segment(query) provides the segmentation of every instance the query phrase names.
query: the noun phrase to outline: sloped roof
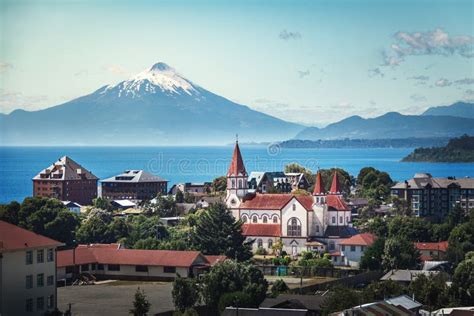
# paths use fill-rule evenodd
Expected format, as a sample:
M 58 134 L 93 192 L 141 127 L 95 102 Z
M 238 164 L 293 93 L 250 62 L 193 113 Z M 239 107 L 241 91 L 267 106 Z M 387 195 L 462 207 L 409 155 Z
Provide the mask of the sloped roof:
M 338 180 L 337 171 L 334 171 L 334 173 L 330 190 L 329 189 L 329 194 L 338 194 L 342 192 L 340 185 Z
M 368 246 L 372 245 L 376 238 L 376 236 L 370 233 L 361 233 L 363 234 L 358 234 L 351 237 L 340 242 L 340 245 L 351 245 Z
M 70 181 L 75 180 L 99 180 L 96 176 L 73 160 L 67 156 L 63 156 L 50 166 L 48 168 L 44 169 L 33 178 L 33 180 L 57 180 L 55 181 L 68 180 Z
M 255 193 L 257 194 L 248 196 L 240 206 L 240 209 L 267 210 L 280 210 L 283 208 L 294 198 L 308 211 L 312 211 L 313 197 L 308 195 L 288 194 L 269 194 Z
M 406 295 L 399 295 L 401 296 L 391 298 L 384 301 L 392 305 L 399 306 L 401 306 L 408 310 L 412 310 L 420 308 L 422 304 L 414 300 L 410 297 Z
M 427 276 L 439 273 L 438 271 L 415 270 L 414 270 L 392 270 L 388 272 L 379 280 L 391 280 L 396 281 L 409 282 L 413 280 L 419 275 L 423 274 Z
M 260 236 L 277 237 L 281 236 L 281 229 L 280 224 L 255 224 L 249 223 L 251 224 L 243 224 L 242 227 L 242 235 L 247 236 Z
M 236 141 L 233 154 L 231 163 L 228 170 L 227 176 L 232 176 L 242 175 L 247 176 L 247 174 L 241 154 L 240 149 L 238 143 L 238 141 Z
M 341 196 L 337 195 L 327 195 L 326 198 L 326 204 L 331 208 L 335 209 L 339 211 L 347 211 L 351 210 L 349 208 L 343 200 Z
M 200 256 L 205 263 L 209 263 L 206 258 L 197 251 L 152 250 L 125 249 L 112 246 L 94 245 L 81 245 L 76 248 L 75 253 L 76 264 L 96 263 L 105 264 L 135 265 L 162 266 L 191 267 Z M 57 266 L 61 267 L 73 265 L 73 250 L 65 250 L 63 251 L 58 251 L 58 259 Z
M 453 185 L 462 188 L 474 189 L 474 178 L 467 177 L 458 179 L 452 178 L 434 178 L 429 174 L 415 174 L 415 177 L 404 182 L 397 182 L 391 189 L 408 189 L 406 188 L 415 189 L 422 189 L 428 186 L 432 188 L 447 188 Z
M 421 251 L 421 250 L 438 251 L 438 250 L 441 251 L 446 252 L 448 247 L 448 241 L 443 241 L 439 242 L 416 242 L 415 245 L 416 248 Z
M 55 247 L 64 245 L 63 243 L 35 233 L 12 224 L 4 221 L 0 221 L 0 253 L 4 252 L 22 250 L 30 248 L 49 247 Z
M 102 182 L 127 183 L 136 183 L 157 182 L 168 182 L 168 181 L 158 176 L 149 173 L 142 170 L 127 170 L 120 174 L 100 181 Z
M 227 256 L 223 255 L 205 255 L 206 260 L 210 263 L 211 266 L 213 266 L 218 263 L 222 262 L 228 259 Z
M 317 195 L 321 195 L 325 194 L 325 190 L 321 175 L 321 172 L 318 171 L 316 178 L 316 181 L 314 189 L 313 194 Z

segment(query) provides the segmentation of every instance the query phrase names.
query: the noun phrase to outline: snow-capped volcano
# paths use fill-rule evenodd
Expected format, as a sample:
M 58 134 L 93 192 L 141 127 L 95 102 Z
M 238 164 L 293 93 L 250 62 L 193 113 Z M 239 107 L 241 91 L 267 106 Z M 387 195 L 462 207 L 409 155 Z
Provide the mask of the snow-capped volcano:
M 90 145 L 142 145 L 223 144 L 231 142 L 237 132 L 240 138 L 246 141 L 264 142 L 291 138 L 302 129 L 302 126 L 278 119 L 233 102 L 211 92 L 183 77 L 174 69 L 164 63 L 156 63 L 151 67 L 126 80 L 114 85 L 107 85 L 92 93 L 53 107 L 38 111 L 30 112 L 18 110 L 8 115 L 0 116 L 0 144 L 59 145 L 85 144 Z M 54 122 L 54 124 L 44 124 L 44 122 Z
M 190 95 L 198 95 L 199 93 L 196 88 L 197 86 L 181 75 L 173 68 L 162 62 L 158 62 L 150 68 L 143 71 L 125 81 L 123 81 L 116 85 L 107 86 L 101 93 L 106 93 L 111 91 L 117 91 L 119 97 L 124 96 L 138 97 L 145 93 L 149 93 L 153 94 L 160 91 L 169 95 L 176 94 L 180 95 L 184 93 Z

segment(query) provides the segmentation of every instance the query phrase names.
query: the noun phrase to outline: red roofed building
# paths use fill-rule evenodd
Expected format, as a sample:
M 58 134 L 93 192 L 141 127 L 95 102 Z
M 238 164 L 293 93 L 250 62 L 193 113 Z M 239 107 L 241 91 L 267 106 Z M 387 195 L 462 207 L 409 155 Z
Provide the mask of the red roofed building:
M 62 243 L 0 220 L 0 315 L 41 315 L 56 308 L 56 247 L 63 245 Z
M 339 248 L 336 254 L 332 255 L 332 260 L 335 265 L 352 266 L 350 267 L 358 268 L 362 256 L 367 248 L 372 245 L 376 238 L 376 236 L 372 234 L 368 233 L 361 233 L 341 241 L 339 244 Z
M 315 188 L 313 195 L 293 194 L 285 194 L 249 193 L 247 174 L 238 144 L 236 143 L 227 178 L 228 185 L 226 203 L 235 218 L 242 220 L 244 224 L 243 233 L 249 240 L 254 240 L 253 247 L 254 252 L 261 247 L 271 252 L 273 244 L 278 241 L 282 242 L 284 251 L 296 256 L 303 251 L 310 250 L 321 251 L 321 244 L 325 245 L 329 251 L 336 251 L 338 242 L 357 233 L 351 225 L 351 211 L 344 202 L 336 172 L 334 174 L 330 193 L 325 193 L 320 172 L 317 176 Z
M 448 246 L 448 241 L 443 241 L 439 242 L 415 242 L 415 246 L 420 253 L 420 257 L 422 261 L 442 260 L 445 259 Z
M 184 277 L 188 277 L 193 275 L 197 275 L 201 269 L 208 268 L 211 264 L 206 257 L 197 251 L 150 250 L 129 249 L 125 249 L 116 244 L 93 244 L 89 245 L 80 245 L 74 249 L 58 251 L 58 278 L 63 279 L 69 279 L 73 278 L 73 273 L 89 273 L 100 279 L 157 280 L 161 280 L 174 279 L 177 273 Z M 212 258 L 214 262 L 220 258 Z

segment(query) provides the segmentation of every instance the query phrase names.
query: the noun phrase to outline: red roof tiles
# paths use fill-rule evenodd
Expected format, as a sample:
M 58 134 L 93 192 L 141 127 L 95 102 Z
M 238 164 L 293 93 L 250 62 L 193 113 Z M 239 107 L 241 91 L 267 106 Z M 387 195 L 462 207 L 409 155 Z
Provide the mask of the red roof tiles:
M 341 190 L 337 175 L 337 171 L 334 171 L 333 179 L 332 182 L 331 187 L 329 191 L 330 194 L 338 194 L 342 192 L 342 190 Z
M 0 221 L 0 252 L 3 252 L 19 250 L 31 248 L 48 247 L 55 247 L 63 245 L 63 243 L 35 233 L 4 221 Z
M 149 250 L 127 249 L 109 247 L 98 244 L 94 245 L 81 245 L 76 248 L 75 253 L 75 264 L 97 263 L 104 264 L 136 265 L 159 266 L 191 267 L 200 256 L 205 264 L 209 263 L 206 258 L 197 251 L 184 251 L 162 250 Z M 57 266 L 62 267 L 73 265 L 74 255 L 73 250 L 64 250 L 57 253 L 58 257 Z
M 363 234 L 358 234 L 351 237 L 340 242 L 340 245 L 351 245 L 368 246 L 372 245 L 376 238 L 376 236 L 372 234 L 368 233 L 361 233 Z
M 421 251 L 421 250 L 438 251 L 446 252 L 448 247 L 448 241 L 443 241 L 439 242 L 416 242 L 415 245 L 416 248 Z
M 326 203 L 328 206 L 333 208 L 339 211 L 349 211 L 349 209 L 348 207 L 343 200 L 341 196 L 337 195 L 330 195 L 326 196 Z
M 227 176 L 247 175 L 247 174 L 241 154 L 238 142 L 236 142 L 235 146 L 231 163 L 228 171 Z
M 321 176 L 321 172 L 318 171 L 316 179 L 316 181 L 313 193 L 315 195 L 323 195 L 325 194 L 325 190 L 323 182 Z
M 247 236 L 260 236 L 277 237 L 281 236 L 281 232 L 280 225 L 278 224 L 243 224 L 242 227 L 242 235 Z
M 225 261 L 227 258 L 228 260 L 227 256 L 223 255 L 206 255 L 205 257 L 209 263 L 213 266 L 218 263 Z
M 246 200 L 241 204 L 240 209 L 265 210 L 281 210 L 294 198 L 308 211 L 312 211 L 313 197 L 308 195 L 279 194 L 263 194 L 257 193 Z

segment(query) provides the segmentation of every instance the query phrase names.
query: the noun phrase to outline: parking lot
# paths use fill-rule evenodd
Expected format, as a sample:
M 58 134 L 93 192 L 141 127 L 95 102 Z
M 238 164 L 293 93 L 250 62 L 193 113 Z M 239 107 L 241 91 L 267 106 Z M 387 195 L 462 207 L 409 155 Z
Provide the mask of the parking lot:
M 174 309 L 171 293 L 172 287 L 172 282 L 135 282 L 118 281 L 109 283 L 97 285 L 58 287 L 58 308 L 63 312 L 67 310 L 70 302 L 71 304 L 72 315 L 129 315 L 129 310 L 131 309 L 137 287 L 145 291 L 146 296 L 151 304 L 150 315 L 157 313 Z

